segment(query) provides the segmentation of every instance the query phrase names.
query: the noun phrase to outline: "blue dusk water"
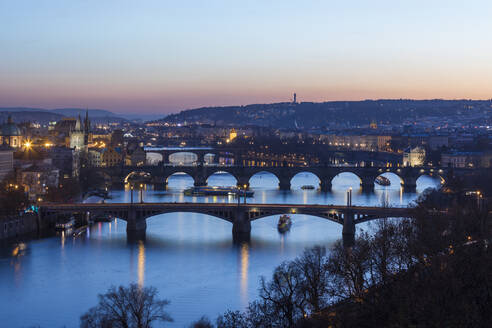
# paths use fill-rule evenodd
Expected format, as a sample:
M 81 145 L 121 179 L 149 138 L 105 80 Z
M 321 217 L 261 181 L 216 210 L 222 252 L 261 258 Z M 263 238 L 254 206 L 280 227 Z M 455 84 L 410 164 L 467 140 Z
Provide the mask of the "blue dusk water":
M 341 237 L 341 226 L 327 220 L 304 215 L 294 215 L 291 231 L 284 235 L 278 233 L 276 227 L 278 217 L 269 217 L 252 222 L 251 240 L 249 244 L 233 245 L 230 223 L 210 216 L 188 213 L 174 213 L 155 216 L 148 220 L 146 241 L 135 244 L 127 243 L 125 221 L 118 220 L 108 223 L 98 223 L 89 228 L 87 233 L 77 238 L 62 235 L 3 246 L 0 252 L 0 327 L 78 327 L 80 315 L 97 303 L 97 294 L 105 292 L 111 285 L 127 285 L 132 282 L 157 288 L 161 297 L 172 301 L 167 308 L 174 321 L 164 327 L 187 327 L 192 321 L 206 315 L 215 321 L 216 316 L 228 309 L 242 309 L 251 301 L 256 299 L 260 276 L 270 277 L 274 268 L 283 261 L 295 258 L 307 247 L 319 244 L 329 247 Z M 422 177 L 418 180 L 417 193 L 402 193 L 397 176 L 387 175 L 393 185 L 388 187 L 376 186 L 374 193 L 364 194 L 359 191 L 357 178 L 346 173 L 334 178 L 332 191 L 326 193 L 315 190 L 301 190 L 302 185 L 318 185 L 317 178 L 307 173 L 302 173 L 293 178 L 291 191 L 278 191 L 276 177 L 266 173 L 255 175 L 250 181 L 251 189 L 255 191 L 254 197 L 248 199 L 248 203 L 345 204 L 346 189 L 353 187 L 353 205 L 380 205 L 384 202 L 396 206 L 405 206 L 416 199 L 425 188 L 438 186 L 438 182 L 429 177 Z M 164 191 L 143 190 L 144 201 L 161 202 L 236 202 L 233 197 L 187 197 L 182 194 L 183 189 L 193 184 L 193 180 L 185 175 L 174 175 L 169 180 L 168 189 Z M 209 185 L 235 185 L 234 177 L 225 174 L 215 174 L 208 181 Z M 112 202 L 130 202 L 130 194 L 128 190 L 111 191 Z M 138 199 L 139 195 L 136 191 L 134 197 Z M 366 225 L 359 228 L 367 229 Z

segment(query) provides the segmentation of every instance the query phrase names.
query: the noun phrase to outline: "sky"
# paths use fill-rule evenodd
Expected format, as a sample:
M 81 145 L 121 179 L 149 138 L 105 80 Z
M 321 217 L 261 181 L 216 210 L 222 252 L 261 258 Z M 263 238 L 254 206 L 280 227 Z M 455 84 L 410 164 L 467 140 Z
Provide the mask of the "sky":
M 0 0 L 0 107 L 13 106 L 55 108 L 61 107 L 102 108 L 122 113 L 170 113 L 194 107 L 250 104 L 289 101 L 295 91 L 299 101 L 316 101 L 403 98 L 492 99 L 492 1 L 464 0 L 401 0 L 294 1 L 260 0 L 237 1 L 229 0 L 178 1 L 156 0 L 129 1 L 123 0 Z

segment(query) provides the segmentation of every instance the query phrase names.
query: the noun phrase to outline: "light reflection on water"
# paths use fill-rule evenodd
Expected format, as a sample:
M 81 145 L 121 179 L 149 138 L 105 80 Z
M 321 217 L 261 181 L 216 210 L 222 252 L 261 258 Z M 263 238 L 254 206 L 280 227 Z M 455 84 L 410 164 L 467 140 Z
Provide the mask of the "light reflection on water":
M 97 294 L 105 291 L 110 286 L 134 282 L 142 286 L 155 286 L 163 297 L 171 301 L 168 311 L 176 321 L 169 327 L 183 327 L 205 314 L 213 318 L 227 309 L 241 309 L 257 297 L 258 280 L 261 275 L 270 277 L 275 266 L 298 255 L 307 247 L 318 244 L 330 246 L 341 237 L 341 226 L 329 221 L 304 215 L 294 215 L 291 231 L 281 236 L 276 229 L 277 217 L 269 217 L 252 222 L 251 243 L 233 246 L 230 223 L 205 215 L 190 213 L 175 213 L 155 216 L 148 220 L 146 243 L 128 244 L 126 240 L 126 222 L 115 220 L 110 223 L 96 223 L 86 233 L 76 239 L 66 234 L 20 244 L 8 245 L 0 249 L 0 317 L 8 318 L 7 327 L 21 327 L 37 325 L 44 327 L 77 327 L 82 313 L 97 303 Z M 292 191 L 286 192 L 277 190 L 278 181 L 270 175 L 256 175 L 250 183 L 256 195 L 247 202 L 266 203 L 345 204 L 347 186 L 357 186 L 357 180 L 347 177 L 335 183 L 332 193 L 324 193 L 314 190 L 300 190 L 302 185 L 319 183 L 312 176 L 301 174 L 292 179 Z M 180 191 L 194 182 L 185 176 L 172 176 L 167 191 L 153 191 L 151 187 L 143 191 L 144 201 L 172 201 L 237 202 L 233 197 L 186 197 Z M 397 206 L 405 206 L 416 198 L 418 194 L 402 192 L 397 182 L 396 186 L 382 187 L 376 186 L 374 193 L 366 194 L 354 188 L 353 203 L 359 205 L 381 205 L 384 199 Z M 225 174 L 210 177 L 209 182 L 216 185 L 235 184 L 234 179 Z M 130 190 L 112 191 L 113 202 L 130 201 Z M 418 182 L 418 192 L 433 184 L 432 180 L 421 178 Z M 134 200 L 138 200 L 138 193 L 134 191 Z

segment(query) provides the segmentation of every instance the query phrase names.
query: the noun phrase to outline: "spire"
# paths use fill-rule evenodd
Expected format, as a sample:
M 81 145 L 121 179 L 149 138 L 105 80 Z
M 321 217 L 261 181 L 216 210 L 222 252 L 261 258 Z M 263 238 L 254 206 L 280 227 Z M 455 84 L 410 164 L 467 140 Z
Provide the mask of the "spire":
M 84 122 L 84 128 L 86 133 L 88 133 L 90 129 L 90 123 L 88 113 L 88 107 L 86 110 L 86 114 Z
M 75 131 L 81 131 L 81 122 L 80 113 L 77 120 L 76 119 Z

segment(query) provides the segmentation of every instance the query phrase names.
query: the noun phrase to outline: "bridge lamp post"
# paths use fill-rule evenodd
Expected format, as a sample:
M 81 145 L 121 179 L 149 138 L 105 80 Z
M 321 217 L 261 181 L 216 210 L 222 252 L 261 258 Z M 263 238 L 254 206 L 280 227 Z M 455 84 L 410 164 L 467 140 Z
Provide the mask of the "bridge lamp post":
M 143 203 L 143 184 L 140 184 L 140 203 Z
M 244 183 L 243 190 L 244 204 L 246 204 L 246 193 L 247 185 L 245 184 Z
M 347 207 L 353 206 L 352 205 L 352 187 L 350 187 L 347 192 Z
M 130 186 L 131 192 L 131 204 L 133 204 L 133 189 L 134 189 L 133 185 Z

